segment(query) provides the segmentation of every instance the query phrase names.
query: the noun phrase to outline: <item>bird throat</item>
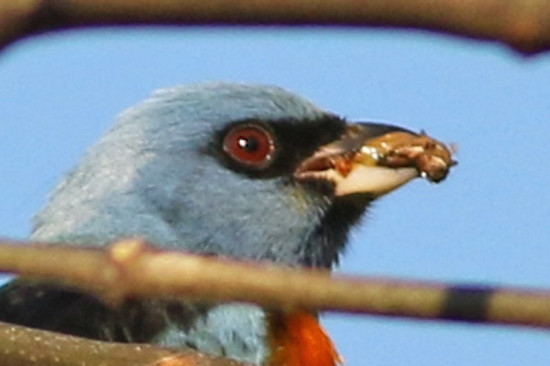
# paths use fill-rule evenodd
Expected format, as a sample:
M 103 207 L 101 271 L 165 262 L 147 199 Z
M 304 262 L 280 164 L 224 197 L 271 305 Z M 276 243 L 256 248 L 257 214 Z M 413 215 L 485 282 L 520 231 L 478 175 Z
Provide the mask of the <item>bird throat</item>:
M 304 311 L 297 311 L 287 314 L 271 313 L 267 316 L 269 345 L 270 345 L 271 353 L 265 366 L 308 366 L 312 365 L 321 366 L 335 366 L 342 363 L 342 360 L 330 338 L 321 326 L 316 315 L 312 313 Z
M 337 198 L 332 204 L 306 242 L 306 248 L 303 252 L 308 254 L 303 258 L 302 265 L 308 267 L 325 268 L 329 269 L 334 267 L 338 262 L 339 256 L 347 243 L 350 230 L 357 224 L 365 213 L 369 205 L 375 199 L 367 194 L 354 194 Z

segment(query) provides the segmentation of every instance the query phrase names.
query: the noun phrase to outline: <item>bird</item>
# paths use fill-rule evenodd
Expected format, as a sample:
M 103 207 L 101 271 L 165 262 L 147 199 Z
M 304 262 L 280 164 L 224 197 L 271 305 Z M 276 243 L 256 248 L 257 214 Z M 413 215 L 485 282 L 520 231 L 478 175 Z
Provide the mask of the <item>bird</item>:
M 226 82 L 207 82 L 161 89 L 139 104 L 124 111 L 112 126 L 53 190 L 46 205 L 35 217 L 31 239 L 35 241 L 104 246 L 120 238 L 140 237 L 162 248 L 233 259 L 330 270 L 336 266 L 348 242 L 350 230 L 359 223 L 373 201 L 421 175 L 435 182 L 442 180 L 453 163 L 447 148 L 439 143 L 410 146 L 406 144 L 384 154 L 394 135 L 417 140 L 425 137 L 402 127 L 374 122 L 350 122 L 343 117 L 323 109 L 304 98 L 277 86 Z M 130 299 L 117 308 L 110 308 L 95 297 L 53 284 L 27 279 L 15 279 L 0 289 L 0 321 L 107 341 L 155 343 L 164 346 L 186 348 L 260 365 L 336 365 L 340 359 L 329 338 L 319 325 L 317 313 L 287 314 L 248 304 L 204 304 L 189 300 Z M 311 343 L 304 333 L 315 336 Z

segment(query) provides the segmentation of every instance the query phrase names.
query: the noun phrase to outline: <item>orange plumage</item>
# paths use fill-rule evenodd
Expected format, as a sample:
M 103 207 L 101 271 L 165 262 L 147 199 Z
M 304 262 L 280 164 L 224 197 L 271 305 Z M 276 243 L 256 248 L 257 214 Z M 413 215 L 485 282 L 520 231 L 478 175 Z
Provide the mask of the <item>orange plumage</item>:
M 304 311 L 300 311 L 289 314 L 279 315 L 270 314 L 268 318 L 269 334 L 269 338 L 271 349 L 271 355 L 268 364 L 270 366 L 335 366 L 342 363 L 342 360 L 335 348 L 331 340 L 321 326 L 317 318 L 314 314 Z

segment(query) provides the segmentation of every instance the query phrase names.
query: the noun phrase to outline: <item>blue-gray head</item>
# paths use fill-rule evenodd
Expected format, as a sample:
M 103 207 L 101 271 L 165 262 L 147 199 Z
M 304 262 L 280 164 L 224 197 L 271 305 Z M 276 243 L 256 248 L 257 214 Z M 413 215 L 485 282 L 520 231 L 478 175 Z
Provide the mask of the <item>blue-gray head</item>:
M 254 260 L 268 260 L 294 265 L 330 266 L 336 262 L 351 226 L 359 219 L 371 200 L 417 176 L 417 169 L 387 169 L 363 166 L 341 170 L 333 156 L 341 157 L 361 147 L 363 141 L 391 131 L 403 131 L 396 127 L 373 124 L 351 124 L 278 87 L 223 83 L 209 83 L 161 90 L 144 102 L 124 112 L 110 131 L 89 151 L 81 162 L 56 189 L 46 207 L 36 218 L 33 239 L 102 245 L 120 237 L 142 237 L 160 246 Z

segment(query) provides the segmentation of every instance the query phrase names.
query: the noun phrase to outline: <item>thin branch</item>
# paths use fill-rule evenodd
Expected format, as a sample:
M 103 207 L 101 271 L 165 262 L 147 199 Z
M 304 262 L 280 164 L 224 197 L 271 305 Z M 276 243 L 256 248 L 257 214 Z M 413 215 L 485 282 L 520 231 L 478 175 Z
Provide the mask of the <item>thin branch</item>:
M 193 298 L 203 301 L 239 301 L 256 303 L 266 307 L 287 310 L 298 308 L 313 309 L 427 319 L 443 319 L 457 321 L 482 322 L 550 328 L 550 291 L 503 288 L 495 288 L 464 286 L 449 286 L 444 284 L 373 278 L 332 277 L 327 272 L 294 269 L 265 264 L 250 264 L 175 252 L 159 251 L 139 240 L 127 240 L 116 243 L 107 250 L 40 244 L 28 245 L 2 240 L 0 248 L 0 268 L 4 271 L 59 282 L 93 293 L 114 305 L 129 297 L 176 297 Z
M 235 366 L 246 366 L 246 364 L 227 359 L 210 356 L 193 351 L 184 352 L 166 349 L 144 344 L 126 344 L 95 341 L 72 336 L 0 323 L 0 364 L 12 366 L 73 366 L 77 365 L 96 366 Z
M 50 31 L 56 31 L 84 27 L 136 25 L 316 25 L 411 28 L 441 32 L 475 39 L 501 42 L 524 54 L 534 54 L 550 49 L 550 2 L 543 0 L 330 0 L 204 0 L 200 1 L 184 0 L 15 0 L 0 2 L 0 48 L 24 37 Z

